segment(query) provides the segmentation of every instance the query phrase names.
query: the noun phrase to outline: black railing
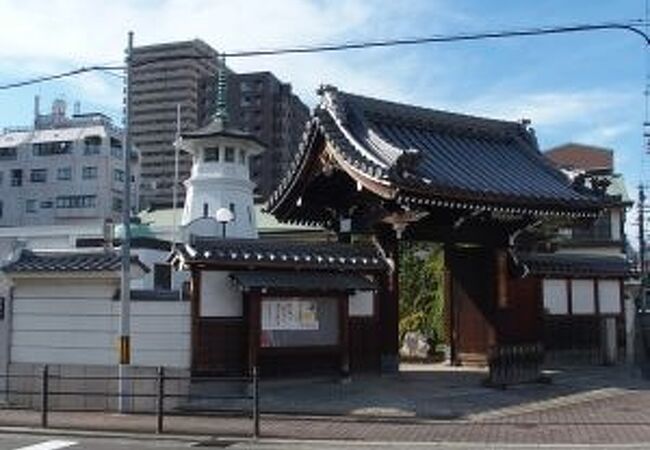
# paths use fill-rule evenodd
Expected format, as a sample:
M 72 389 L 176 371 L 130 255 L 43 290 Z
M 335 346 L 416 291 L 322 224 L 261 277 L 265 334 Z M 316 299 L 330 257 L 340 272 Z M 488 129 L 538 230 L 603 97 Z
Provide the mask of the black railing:
M 541 369 L 544 359 L 544 349 L 542 343 L 525 343 L 527 344 L 503 345 L 498 345 L 491 348 L 488 356 L 489 372 L 488 384 L 493 386 L 504 387 L 508 385 L 520 383 L 539 381 L 543 381 Z
M 120 378 L 132 382 L 150 381 L 154 386 L 153 393 L 140 393 L 130 392 L 126 393 L 90 391 L 81 389 L 65 389 L 60 387 L 66 382 L 82 382 L 95 381 L 116 382 L 121 379 L 116 376 L 71 376 L 55 375 L 51 373 L 49 366 L 45 365 L 39 374 L 0 373 L 0 380 L 4 380 L 4 389 L 0 390 L 4 395 L 9 405 L 15 402 L 15 396 L 39 396 L 40 424 L 42 428 L 47 428 L 49 424 L 49 414 L 56 408 L 52 408 L 52 399 L 56 397 L 78 397 L 143 399 L 154 399 L 155 433 L 164 433 L 164 423 L 166 414 L 165 399 L 184 399 L 190 401 L 194 399 L 207 400 L 243 400 L 248 402 L 250 408 L 240 410 L 240 412 L 248 412 L 252 420 L 251 436 L 257 439 L 260 435 L 259 379 L 257 367 L 253 368 L 251 375 L 246 377 L 209 377 L 171 376 L 167 375 L 164 367 L 159 367 L 155 376 L 127 376 Z M 243 383 L 246 387 L 244 394 L 231 393 L 218 395 L 196 394 L 191 392 L 191 382 Z M 169 393 L 166 388 L 170 381 L 188 381 L 187 393 Z M 14 389 L 12 379 L 31 380 L 31 389 Z M 59 382 L 59 389 L 55 389 L 52 385 L 53 380 Z

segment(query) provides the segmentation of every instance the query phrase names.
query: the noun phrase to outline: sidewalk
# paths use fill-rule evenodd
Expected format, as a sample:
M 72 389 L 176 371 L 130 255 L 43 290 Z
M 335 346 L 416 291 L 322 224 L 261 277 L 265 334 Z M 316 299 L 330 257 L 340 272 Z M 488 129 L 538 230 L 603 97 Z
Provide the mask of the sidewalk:
M 262 409 L 261 428 L 262 436 L 268 438 L 389 441 L 396 442 L 468 442 L 501 443 L 629 444 L 650 442 L 650 383 L 633 377 L 626 368 L 617 367 L 564 372 L 555 375 L 555 383 L 549 386 L 525 385 L 503 391 L 484 388 L 471 384 L 453 384 L 442 390 L 437 386 L 428 386 L 433 372 L 407 371 L 403 377 L 375 379 L 367 388 L 360 380 L 349 385 L 321 381 L 311 385 L 314 397 L 298 401 L 309 383 L 292 388 L 284 382 L 262 389 Z M 49 419 L 51 428 L 154 433 L 155 416 L 76 412 L 52 412 Z M 165 417 L 165 432 L 172 434 L 248 437 L 252 431 L 252 421 L 248 418 L 208 416 L 197 415 Z M 39 427 L 39 412 L 0 409 L 0 426 Z M 283 393 L 290 394 L 284 414 L 270 413 L 263 403 L 274 405 Z M 444 410 L 455 415 L 453 420 L 439 418 Z M 311 403 L 313 412 L 298 411 Z M 392 388 L 394 392 L 389 395 L 378 387 Z M 386 394 L 385 398 L 370 398 L 377 393 Z M 327 399 L 334 389 L 337 395 Z M 435 377 L 438 382 L 446 377 Z M 419 392 L 420 400 L 413 398 Z

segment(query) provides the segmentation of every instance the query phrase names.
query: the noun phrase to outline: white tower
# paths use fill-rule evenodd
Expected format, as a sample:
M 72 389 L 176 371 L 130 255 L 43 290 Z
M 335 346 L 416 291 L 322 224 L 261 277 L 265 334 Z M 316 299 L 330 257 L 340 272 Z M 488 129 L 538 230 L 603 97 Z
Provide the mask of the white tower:
M 183 133 L 180 145 L 182 149 L 192 154 L 193 162 L 190 178 L 185 181 L 186 191 L 185 204 L 181 223 L 185 236 L 192 235 L 234 238 L 257 238 L 253 197 L 254 183 L 250 180 L 249 169 L 250 158 L 264 151 L 264 146 L 255 136 L 238 129 L 228 127 L 224 117 L 214 117 L 208 125 L 195 131 Z M 224 208 L 232 211 L 232 221 L 217 223 L 217 211 Z

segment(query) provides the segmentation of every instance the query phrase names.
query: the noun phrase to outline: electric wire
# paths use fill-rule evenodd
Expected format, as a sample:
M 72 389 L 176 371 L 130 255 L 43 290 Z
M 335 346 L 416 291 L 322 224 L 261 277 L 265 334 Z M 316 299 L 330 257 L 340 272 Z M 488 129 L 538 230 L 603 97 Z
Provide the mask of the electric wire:
M 464 33 L 408 38 L 391 39 L 308 46 L 299 46 L 271 49 L 264 49 L 223 52 L 221 56 L 229 58 L 239 58 L 321 53 L 389 47 L 488 40 L 497 39 L 595 31 L 617 30 L 630 32 L 642 37 L 645 41 L 646 47 L 650 46 L 650 36 L 647 31 L 648 17 L 644 20 L 635 20 L 623 22 L 612 22 L 541 27 L 481 32 L 477 33 Z M 107 72 L 126 69 L 125 65 L 93 65 L 61 73 L 0 85 L 0 90 L 13 89 L 69 77 L 93 71 L 102 71 Z M 192 55 L 176 55 L 172 56 L 164 56 L 138 61 L 131 64 L 132 68 L 164 61 L 175 60 L 214 59 L 214 56 Z M 638 27 L 646 27 L 645 31 Z

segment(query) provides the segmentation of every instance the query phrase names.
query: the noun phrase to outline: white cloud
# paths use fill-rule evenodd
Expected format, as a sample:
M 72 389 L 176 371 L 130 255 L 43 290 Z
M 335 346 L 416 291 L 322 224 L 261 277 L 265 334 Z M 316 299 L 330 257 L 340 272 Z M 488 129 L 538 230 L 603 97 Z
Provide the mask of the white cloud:
M 596 117 L 608 112 L 615 108 L 620 108 L 630 101 L 631 96 L 627 93 L 595 90 L 589 91 L 553 92 L 552 91 L 519 93 L 515 92 L 493 92 L 471 100 L 464 103 L 463 108 L 476 114 L 509 120 L 515 120 L 523 118 L 530 119 L 534 126 L 545 127 L 555 126 L 578 122 L 589 123 Z M 609 130 L 609 137 L 617 131 L 610 125 Z M 604 135 L 608 134 L 604 130 Z

